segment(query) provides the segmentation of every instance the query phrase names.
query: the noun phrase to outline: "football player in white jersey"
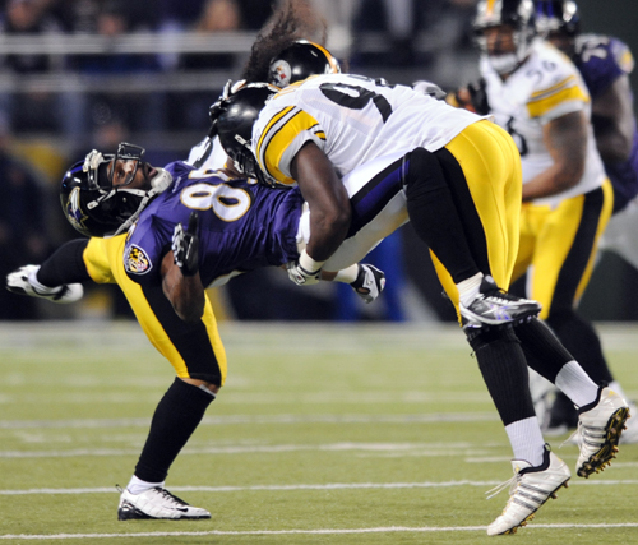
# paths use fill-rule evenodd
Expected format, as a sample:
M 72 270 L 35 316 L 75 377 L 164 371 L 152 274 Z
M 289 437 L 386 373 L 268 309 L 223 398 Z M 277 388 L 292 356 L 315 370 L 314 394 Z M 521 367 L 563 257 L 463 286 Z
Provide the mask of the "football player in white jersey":
M 601 386 L 607 386 L 607 366 L 598 336 L 593 326 L 575 311 L 591 276 L 598 243 L 612 214 L 613 192 L 597 150 L 591 122 L 591 104 L 589 92 L 577 68 L 567 57 L 536 35 L 535 9 L 523 10 L 528 0 L 504 0 L 499 3 L 483 0 L 478 5 L 475 26 L 483 52 L 480 65 L 489 112 L 499 124 L 509 132 L 517 143 L 523 165 L 523 204 L 519 253 L 513 276 L 515 280 L 527 272 L 528 295 L 542 303 L 541 318 L 545 320 L 590 376 Z
M 407 213 L 416 230 L 431 249 L 440 280 L 458 310 L 488 388 L 507 431 L 516 459 L 515 469 L 519 484 L 503 514 L 490 527 L 489 534 L 509 533 L 525 523 L 542 504 L 571 477 L 565 464 L 546 448 L 531 401 L 526 366 L 550 366 L 560 388 L 581 408 L 584 431 L 601 424 L 609 430 L 611 441 L 582 444 L 576 468 L 583 477 L 608 464 L 626 417 L 626 404 L 620 396 L 600 390 L 542 322 L 535 319 L 534 302 L 512 298 L 496 286 L 507 288 L 517 253 L 521 192 L 520 158 L 512 138 L 491 121 L 454 108 L 402 86 L 391 87 L 358 75 L 318 75 L 280 91 L 267 84 L 238 84 L 228 87 L 212 113 L 220 140 L 238 170 L 255 176 L 263 183 L 279 187 L 297 184 L 309 205 L 306 249 L 288 275 L 298 284 L 313 284 L 325 263 L 331 263 L 340 252 L 333 253 L 344 236 L 364 231 L 371 218 L 387 213 L 379 228 L 392 230 L 397 218 Z M 383 176 L 363 185 L 354 195 L 343 177 L 364 164 L 391 157 Z M 347 198 L 363 200 L 381 192 L 396 209 L 371 209 L 366 217 L 350 216 Z M 478 278 L 479 306 L 471 293 L 469 302 L 462 300 L 472 288 L 473 274 Z M 361 245 L 349 257 L 354 259 L 371 249 Z M 530 487 L 536 491 L 522 502 Z

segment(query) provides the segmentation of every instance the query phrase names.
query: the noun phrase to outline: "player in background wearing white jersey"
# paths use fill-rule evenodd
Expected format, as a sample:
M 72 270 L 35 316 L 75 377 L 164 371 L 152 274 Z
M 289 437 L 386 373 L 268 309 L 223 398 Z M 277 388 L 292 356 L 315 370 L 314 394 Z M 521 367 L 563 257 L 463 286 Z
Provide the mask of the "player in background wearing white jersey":
M 585 477 L 609 463 L 626 417 L 626 405 L 620 396 L 600 391 L 545 325 L 530 314 L 523 320 L 505 317 L 499 326 L 496 315 L 488 327 L 489 312 L 508 314 L 491 301 L 522 303 L 494 287 L 494 280 L 482 279 L 481 290 L 491 283 L 492 289 L 482 295 L 483 309 L 464 304 L 461 284 L 476 270 L 479 277 L 492 275 L 497 285 L 507 288 L 517 253 L 521 190 L 520 157 L 511 138 L 490 121 L 461 111 L 402 86 L 391 87 L 357 75 L 319 75 L 279 92 L 268 85 L 238 83 L 227 89 L 211 112 L 220 140 L 238 170 L 250 173 L 267 185 L 298 185 L 311 208 L 303 232 L 309 242 L 299 262 L 289 272 L 293 282 L 310 285 L 321 270 L 323 260 L 340 262 L 340 251 L 332 253 L 344 235 L 358 231 L 363 218 L 351 216 L 340 207 L 345 197 L 364 200 L 368 194 L 383 192 L 394 207 L 369 211 L 371 216 L 379 218 L 378 239 L 400 226 L 407 213 L 417 232 L 431 248 L 440 280 L 458 310 L 485 381 L 507 431 L 516 459 L 515 469 L 517 485 L 503 514 L 488 527 L 488 534 L 512 533 L 570 478 L 568 467 L 546 447 L 531 402 L 526 365 L 550 368 L 558 384 L 580 408 L 585 431 L 601 425 L 608 430 L 607 439 L 581 444 L 576 470 Z M 370 181 L 353 196 L 340 179 L 356 168 L 379 159 L 393 158 L 381 177 Z M 370 249 L 360 245 L 349 257 L 355 259 Z
M 638 269 L 638 253 L 634 235 L 638 207 L 635 203 L 626 209 L 638 193 L 638 132 L 633 107 L 633 96 L 628 78 L 634 64 L 632 55 L 626 44 L 617 38 L 593 34 L 580 34 L 581 21 L 577 4 L 572 0 L 537 0 L 536 30 L 551 43 L 570 58 L 580 72 L 591 96 L 592 122 L 596 144 L 613 189 L 614 201 L 611 220 L 606 230 L 601 244 L 603 248 L 617 252 Z M 577 418 L 573 406 L 562 394 L 557 393 L 551 408 L 547 424 L 550 430 L 560 431 L 567 427 L 576 428 Z M 590 376 L 599 384 L 609 383 L 613 389 L 622 395 L 622 390 L 608 366 L 602 364 L 597 368 L 589 369 Z M 628 420 L 628 428 L 623 434 L 623 442 L 638 442 L 638 418 Z M 634 403 L 630 403 L 630 414 L 634 415 L 638 410 Z
M 542 303 L 541 318 L 548 323 L 565 346 L 597 384 L 608 387 L 610 375 L 598 336 L 592 324 L 577 314 L 576 307 L 591 277 L 598 244 L 612 213 L 613 191 L 597 150 L 590 119 L 591 109 L 589 93 L 581 75 L 571 61 L 536 34 L 536 10 L 543 7 L 528 0 L 504 0 L 499 3 L 483 0 L 478 5 L 474 26 L 483 53 L 480 66 L 482 96 L 474 96 L 475 109 L 493 115 L 496 122 L 508 131 L 517 143 L 523 165 L 523 204 L 519 253 L 513 276 L 514 280 L 527 273 L 527 293 Z M 549 421 L 545 403 L 546 381 L 533 378 L 536 407 L 545 427 Z M 540 372 L 541 376 L 553 383 L 553 376 Z M 469 93 L 458 94 L 467 100 Z

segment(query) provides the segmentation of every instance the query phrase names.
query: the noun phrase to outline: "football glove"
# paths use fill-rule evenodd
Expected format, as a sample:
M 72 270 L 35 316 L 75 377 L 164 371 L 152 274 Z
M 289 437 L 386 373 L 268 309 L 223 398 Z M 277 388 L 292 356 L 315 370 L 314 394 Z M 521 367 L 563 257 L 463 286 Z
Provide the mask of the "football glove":
M 180 269 L 183 276 L 192 276 L 198 273 L 199 267 L 198 261 L 199 247 L 198 227 L 199 223 L 199 219 L 197 211 L 190 214 L 188 228 L 185 233 L 180 222 L 175 227 L 172 239 L 172 249 L 174 253 L 174 259 L 175 263 Z
M 466 86 L 466 92 L 463 97 L 459 96 L 461 91 L 447 95 L 446 102 L 456 107 L 461 107 L 479 115 L 488 115 L 491 109 L 488 102 L 486 88 L 486 79 L 480 78 L 477 85 L 471 83 Z
M 438 100 L 444 100 L 447 95 L 440 87 L 433 83 L 428 81 L 422 80 L 418 80 L 413 83 L 413 89 L 418 92 L 422 94 L 430 96 Z
M 306 286 L 315 284 L 320 281 L 323 262 L 316 261 L 310 257 L 304 249 L 301 252 L 299 260 L 295 262 L 291 262 L 286 265 L 288 275 L 291 281 L 300 286 Z
M 41 265 L 26 265 L 10 273 L 6 277 L 6 287 L 10 292 L 22 295 L 26 295 L 43 298 L 52 301 L 60 303 L 70 303 L 75 302 L 81 299 L 83 295 L 83 286 L 79 283 L 72 283 L 54 287 L 48 287 L 43 285 L 37 280 L 36 275 Z
M 373 265 L 364 263 L 359 265 L 357 278 L 354 282 L 350 283 L 356 294 L 364 300 L 368 304 L 375 300 L 385 288 L 385 273 Z

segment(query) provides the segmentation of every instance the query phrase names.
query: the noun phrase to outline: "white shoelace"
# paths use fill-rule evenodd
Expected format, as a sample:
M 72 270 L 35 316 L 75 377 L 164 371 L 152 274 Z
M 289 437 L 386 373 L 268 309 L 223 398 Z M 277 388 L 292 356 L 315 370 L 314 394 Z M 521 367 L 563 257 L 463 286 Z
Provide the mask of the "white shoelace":
M 510 496 L 514 493 L 517 487 L 519 474 L 517 473 L 507 480 L 497 485 L 493 488 L 485 492 L 486 496 L 488 500 L 494 497 L 499 494 L 509 486 L 510 490 Z

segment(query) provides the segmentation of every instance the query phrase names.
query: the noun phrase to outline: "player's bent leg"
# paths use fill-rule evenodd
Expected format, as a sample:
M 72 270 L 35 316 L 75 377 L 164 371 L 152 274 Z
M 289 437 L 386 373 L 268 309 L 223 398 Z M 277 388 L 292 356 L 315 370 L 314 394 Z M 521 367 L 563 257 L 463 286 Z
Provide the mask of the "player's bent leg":
M 207 408 L 215 398 L 215 394 L 205 384 L 216 390 L 216 385 L 199 381 L 192 383 L 176 378 L 159 403 L 153 416 L 150 430 L 133 476 L 126 489 L 122 491 L 118 508 L 118 521 L 139 518 L 166 518 L 170 519 L 189 518 L 210 518 L 210 513 L 203 509 L 192 507 L 166 490 L 163 485 L 169 469 L 179 453 L 201 421 Z

